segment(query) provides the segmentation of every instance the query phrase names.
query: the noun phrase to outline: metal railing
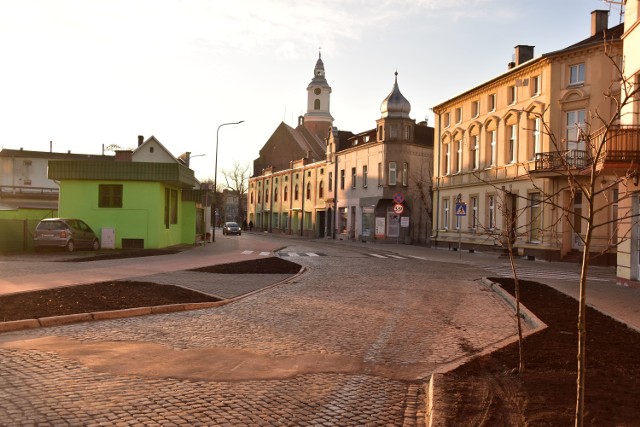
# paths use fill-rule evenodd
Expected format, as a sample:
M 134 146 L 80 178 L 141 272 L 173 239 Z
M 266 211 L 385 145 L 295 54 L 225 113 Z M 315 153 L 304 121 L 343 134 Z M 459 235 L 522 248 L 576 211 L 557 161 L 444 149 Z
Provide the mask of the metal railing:
M 579 150 L 568 150 L 564 151 L 560 151 L 540 153 L 536 153 L 535 162 L 535 171 L 556 171 L 568 168 L 573 169 L 583 169 L 587 167 L 591 164 L 591 157 L 589 156 L 587 151 Z

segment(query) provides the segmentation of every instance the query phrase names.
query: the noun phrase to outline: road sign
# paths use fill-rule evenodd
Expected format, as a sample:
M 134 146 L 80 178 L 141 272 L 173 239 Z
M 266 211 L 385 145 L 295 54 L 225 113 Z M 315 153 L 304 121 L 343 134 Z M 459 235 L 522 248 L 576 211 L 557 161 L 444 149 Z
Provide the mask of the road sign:
M 401 204 L 395 204 L 393 208 L 393 212 L 396 214 L 402 214 L 404 209 L 403 205 Z
M 393 199 L 396 204 L 401 204 L 405 199 L 403 193 L 399 192 L 394 194 Z
M 466 216 L 467 212 L 467 206 L 465 202 L 458 202 L 460 203 L 456 203 L 456 211 L 455 215 L 458 216 Z

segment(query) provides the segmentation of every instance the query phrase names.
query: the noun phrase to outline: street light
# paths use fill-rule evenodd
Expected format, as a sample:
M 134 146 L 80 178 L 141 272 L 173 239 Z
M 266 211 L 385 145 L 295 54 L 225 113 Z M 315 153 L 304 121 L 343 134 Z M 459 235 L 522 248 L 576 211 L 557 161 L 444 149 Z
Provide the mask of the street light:
M 229 125 L 235 125 L 240 124 L 244 122 L 244 120 L 240 120 L 242 121 L 234 122 L 224 123 L 218 126 L 216 134 L 215 164 L 214 169 L 214 195 L 213 212 L 212 214 L 214 223 L 212 233 L 212 241 L 215 242 L 215 231 L 217 223 L 216 213 L 217 205 L 217 196 L 216 192 L 217 186 L 217 168 L 218 152 L 218 148 L 219 132 L 221 127 Z

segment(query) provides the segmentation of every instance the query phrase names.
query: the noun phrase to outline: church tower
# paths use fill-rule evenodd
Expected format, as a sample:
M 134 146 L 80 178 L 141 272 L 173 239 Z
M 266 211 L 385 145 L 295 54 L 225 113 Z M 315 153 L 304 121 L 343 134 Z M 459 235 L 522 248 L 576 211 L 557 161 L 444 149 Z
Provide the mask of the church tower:
M 330 95 L 332 91 L 325 77 L 325 71 L 323 62 L 321 58 L 321 53 L 320 53 L 314 69 L 314 75 L 307 88 L 308 96 L 307 111 L 303 118 L 304 127 L 312 134 L 317 136 L 324 141 L 328 136 L 334 120 L 330 113 Z

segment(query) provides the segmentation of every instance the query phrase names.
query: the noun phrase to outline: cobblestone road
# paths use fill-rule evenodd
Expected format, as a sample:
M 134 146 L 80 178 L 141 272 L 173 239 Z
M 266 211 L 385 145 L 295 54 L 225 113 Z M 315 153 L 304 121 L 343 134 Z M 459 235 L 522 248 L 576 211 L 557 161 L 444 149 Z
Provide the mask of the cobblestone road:
M 453 264 L 387 259 L 383 261 L 353 253 L 330 253 L 322 257 L 302 257 L 295 260 L 309 270 L 294 280 L 259 292 L 232 304 L 212 309 L 71 325 L 0 335 L 0 425 L 77 426 L 208 425 L 372 426 L 410 425 L 415 419 L 404 419 L 407 400 L 415 399 L 416 388 L 439 366 L 453 362 L 514 335 L 515 325 L 511 314 L 494 294 L 472 280 L 480 274 L 472 268 Z

